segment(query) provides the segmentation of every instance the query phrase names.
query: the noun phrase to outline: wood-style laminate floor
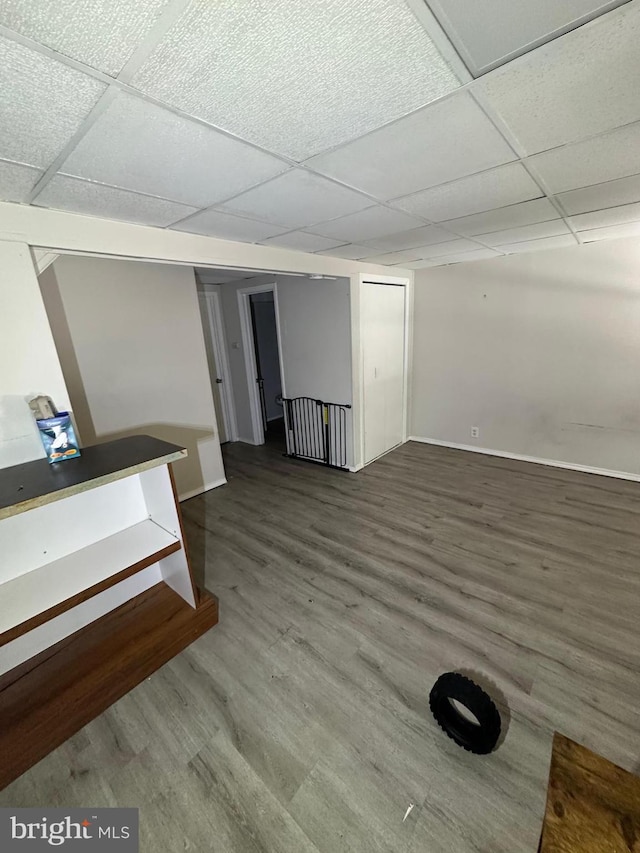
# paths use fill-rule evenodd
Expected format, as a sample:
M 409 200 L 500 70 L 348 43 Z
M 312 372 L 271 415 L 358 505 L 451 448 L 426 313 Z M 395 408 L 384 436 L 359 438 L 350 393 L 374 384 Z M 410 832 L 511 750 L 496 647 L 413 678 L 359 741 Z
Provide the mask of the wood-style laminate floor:
M 541 827 L 554 728 L 630 770 L 640 769 L 640 484 L 410 443 L 354 475 L 285 459 L 269 449 L 234 445 L 224 451 L 229 485 L 183 504 L 193 560 L 220 598 L 220 624 L 0 794 L 1 806 L 139 806 L 144 853 L 186 850 L 221 853 L 419 853 L 535 853 Z M 439 673 L 456 668 L 494 685 L 510 710 L 507 736 L 496 753 L 480 758 L 460 750 L 437 728 L 428 710 L 428 691 Z

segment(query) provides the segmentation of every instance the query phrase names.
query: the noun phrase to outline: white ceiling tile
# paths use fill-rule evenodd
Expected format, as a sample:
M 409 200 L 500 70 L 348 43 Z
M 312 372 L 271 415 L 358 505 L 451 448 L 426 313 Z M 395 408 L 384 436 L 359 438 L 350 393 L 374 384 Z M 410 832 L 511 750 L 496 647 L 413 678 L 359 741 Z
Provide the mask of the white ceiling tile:
M 501 247 L 509 243 L 514 243 L 566 234 L 570 234 L 570 230 L 563 220 L 559 219 L 550 221 L 521 227 L 507 229 L 492 233 L 477 236 L 481 241 L 491 246 Z
M 549 151 L 530 158 L 527 161 L 542 178 L 552 193 L 559 193 L 640 173 L 640 121 L 598 137 Z
M 480 247 L 474 250 L 445 256 L 440 256 L 435 259 L 437 266 L 459 263 L 469 262 L 499 257 L 501 253 L 493 250 Z
M 318 171 L 340 180 L 381 199 L 391 199 L 515 160 L 514 153 L 480 108 L 467 93 L 461 93 L 429 107 L 336 150 L 311 159 L 308 164 Z
M 250 216 L 268 222 L 285 226 L 300 228 L 355 212 L 372 206 L 372 200 L 349 189 L 336 184 L 324 178 L 299 169 L 294 169 L 274 179 L 263 185 L 250 190 L 225 203 L 222 209 Z
M 386 250 L 387 252 L 408 249 L 412 249 L 418 246 L 424 246 L 452 239 L 453 235 L 449 232 L 436 226 L 428 225 L 391 235 L 367 240 L 373 248 L 380 250 Z
M 0 158 L 46 168 L 70 140 L 106 88 L 103 84 L 54 60 L 0 37 Z
M 550 201 L 546 197 L 501 208 L 446 222 L 442 225 L 465 236 L 473 236 L 519 226 L 533 224 L 559 218 L 559 213 Z
M 559 236 L 544 238 L 503 245 L 500 247 L 502 252 L 511 253 L 523 253 L 569 247 L 574 247 L 578 245 L 577 239 L 572 235 L 561 235 Z
M 583 242 L 590 242 L 608 239 L 616 239 L 634 236 L 640 236 L 640 221 L 633 223 L 629 223 L 589 230 L 580 233 L 580 237 Z
M 640 40 L 640 4 L 630 2 L 618 11 L 563 36 L 483 79 L 479 85 L 526 151 L 531 154 L 582 139 L 640 119 L 640 100 L 638 96 L 638 44 Z
M 25 165 L 4 161 L 0 161 L 0 200 L 14 202 L 24 202 L 42 173 L 41 171 Z
M 371 253 L 371 247 L 349 244 L 350 245 L 340 246 L 333 249 L 319 251 L 317 254 L 343 258 L 343 259 L 356 260 L 362 259 Z
M 290 0 L 270 3 L 229 0 L 194 0 L 177 25 L 172 28 L 134 79 L 135 86 L 161 100 L 272 150 L 299 160 L 372 130 L 459 87 L 459 82 L 403 0 L 370 0 L 362 2 Z
M 34 201 L 37 206 L 63 210 L 110 219 L 115 219 L 155 226 L 166 226 L 195 212 L 196 208 L 123 190 L 56 174 Z
M 590 186 L 564 193 L 558 196 L 558 200 L 562 203 L 564 210 L 569 214 L 580 214 L 611 207 L 629 204 L 640 200 L 640 174 Z
M 462 238 L 455 239 L 429 246 L 420 247 L 415 251 L 419 251 L 421 259 L 428 259 L 448 255 L 463 253 L 481 248 L 476 242 Z
M 512 163 L 486 171 L 394 200 L 393 204 L 409 213 L 424 217 L 436 222 L 452 219 L 536 198 L 542 194 L 540 189 L 520 163 Z
M 0 23 L 63 54 L 74 58 L 114 76 L 119 72 L 135 48 L 154 24 L 163 10 L 168 4 L 168 0 L 56 0 L 50 3 L 44 0 L 2 0 L 0 7 Z
M 580 231 L 622 224 L 630 222 L 640 221 L 640 203 L 635 203 L 627 205 L 620 206 L 598 211 L 585 213 L 571 217 L 569 221 L 575 230 Z
M 284 248 L 306 252 L 317 252 L 321 250 L 335 247 L 340 244 L 334 239 L 327 238 L 306 232 L 300 231 L 295 231 L 264 240 L 265 245 L 273 245 Z
M 622 4 L 628 0 L 551 0 L 474 0 L 473 4 L 467 0 L 429 0 L 430 7 L 475 76 L 485 72 L 522 53 L 526 52 L 606 11 Z
M 418 220 L 398 211 L 394 211 L 380 206 L 374 206 L 362 211 L 322 224 L 314 226 L 314 231 L 324 236 L 343 240 L 347 242 L 365 242 L 382 236 L 404 231 L 423 224 Z M 371 247 L 367 251 L 368 255 L 371 251 Z
M 243 242 L 261 242 L 270 237 L 281 233 L 285 230 L 271 224 L 263 223 L 214 210 L 201 212 L 187 221 L 173 226 L 176 230 Z
M 420 259 L 420 253 L 414 250 L 406 250 L 408 251 L 394 252 L 365 257 L 364 260 L 370 263 L 374 263 L 384 265 L 402 264 L 406 262 L 416 261 Z
M 408 269 L 416 270 L 428 268 L 440 265 L 437 259 L 429 260 L 424 259 L 417 261 L 404 263 L 402 266 Z
M 69 174 L 202 207 L 206 207 L 230 197 L 285 170 L 287 166 L 284 162 L 215 131 L 122 92 L 98 119 L 64 163 L 61 171 Z

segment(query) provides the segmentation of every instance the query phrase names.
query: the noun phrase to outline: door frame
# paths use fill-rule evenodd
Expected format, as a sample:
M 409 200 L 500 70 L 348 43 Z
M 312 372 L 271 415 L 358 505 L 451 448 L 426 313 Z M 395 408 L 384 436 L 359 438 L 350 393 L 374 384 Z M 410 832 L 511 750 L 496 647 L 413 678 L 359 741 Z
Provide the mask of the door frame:
M 222 317 L 222 308 L 219 292 L 210 290 L 199 291 L 199 296 L 203 297 L 212 346 L 214 354 L 216 369 L 222 379 L 220 392 L 221 412 L 227 441 L 234 442 L 238 440 L 238 433 L 236 417 L 236 409 L 227 350 L 226 337 Z
M 273 293 L 282 396 L 286 397 L 282 350 L 282 342 L 277 290 L 277 283 L 274 281 L 270 283 L 237 289 L 237 296 L 246 373 L 253 437 L 252 444 L 261 445 L 265 443 L 261 403 L 256 379 L 257 371 L 257 364 L 253 336 L 251 316 L 250 295 L 260 293 L 269 292 Z
M 362 296 L 365 283 L 405 287 L 404 314 L 403 405 L 402 444 L 406 442 L 408 437 L 409 407 L 409 388 L 412 340 L 413 292 L 413 284 L 410 278 L 380 275 L 360 274 L 358 278 L 357 303 L 357 317 L 358 331 L 357 340 L 353 340 L 354 379 L 357 384 L 358 393 L 353 398 L 358 400 L 359 413 L 359 462 L 353 469 L 358 470 L 376 460 L 365 461 L 365 417 L 363 340 L 360 331 L 362 320 Z

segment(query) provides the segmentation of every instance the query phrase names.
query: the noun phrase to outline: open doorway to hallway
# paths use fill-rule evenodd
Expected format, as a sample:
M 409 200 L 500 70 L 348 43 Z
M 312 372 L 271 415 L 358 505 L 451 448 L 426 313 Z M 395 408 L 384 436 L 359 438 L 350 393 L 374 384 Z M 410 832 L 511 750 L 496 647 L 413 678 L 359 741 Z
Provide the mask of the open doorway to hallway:
M 296 458 L 340 468 L 354 468 L 351 288 L 349 279 L 285 273 L 251 275 L 249 271 L 195 268 L 199 292 L 209 299 L 214 311 L 219 311 L 222 328 L 217 336 L 227 356 L 229 378 L 216 352 L 209 362 L 216 404 L 224 407 L 225 397 L 234 401 L 236 430 L 227 440 L 256 445 Z M 215 323 L 205 322 L 209 335 L 216 335 Z M 231 395 L 223 393 L 227 385 L 233 390 Z
M 277 321 L 275 306 L 274 290 L 247 294 L 252 330 L 256 383 L 258 387 L 261 417 L 265 443 L 280 447 L 284 453 L 286 449 L 286 442 L 282 394 L 282 371 Z

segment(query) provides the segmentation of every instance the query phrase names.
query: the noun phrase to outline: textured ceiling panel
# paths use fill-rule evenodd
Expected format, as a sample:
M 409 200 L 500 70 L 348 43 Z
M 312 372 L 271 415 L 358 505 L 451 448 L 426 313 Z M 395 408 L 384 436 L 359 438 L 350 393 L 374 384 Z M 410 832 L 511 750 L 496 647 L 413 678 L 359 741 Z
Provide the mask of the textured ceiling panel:
M 301 169 L 294 169 L 259 187 L 250 190 L 226 203 L 223 209 L 247 215 L 264 221 L 286 226 L 299 228 L 339 217 L 372 206 L 372 200 L 326 179 L 312 174 Z
M 476 76 L 561 34 L 610 9 L 623 4 L 626 0 L 561 0 L 472 0 L 428 0 L 429 5 L 472 72 Z
M 620 179 L 583 188 L 559 195 L 558 200 L 562 203 L 563 207 L 568 214 L 578 214 L 640 201 L 640 174 Z
M 640 173 L 640 122 L 639 122 L 596 138 L 546 152 L 531 158 L 528 161 L 540 175 L 553 193 L 559 193 Z
M 305 252 L 315 252 L 332 248 L 340 244 L 336 240 L 300 231 L 295 231 L 265 240 L 265 245 L 270 245 Z
M 344 240 L 344 242 L 366 242 L 378 237 L 395 233 L 422 225 L 420 221 L 400 212 L 387 209 L 381 206 L 377 206 L 322 224 L 314 226 L 314 231 L 324 236 Z M 372 253 L 370 247 L 366 254 Z
M 281 161 L 202 125 L 193 122 L 122 92 L 90 129 L 62 166 L 63 172 L 120 187 L 167 198 L 199 207 L 207 207 L 283 171 L 287 166 Z
M 482 235 L 477 238 L 490 246 L 501 247 L 509 243 L 514 243 L 571 233 L 568 227 L 561 219 L 521 227 L 507 229 L 497 232 Z
M 470 240 L 460 238 L 441 243 L 434 245 L 422 247 L 419 248 L 421 258 L 428 259 L 449 255 L 467 252 L 475 250 L 479 248 L 478 244 Z
M 60 175 L 55 175 L 38 196 L 34 203 L 39 206 L 71 211 L 84 214 L 156 226 L 166 226 L 195 212 L 195 208 L 180 204 L 137 194 L 123 190 Z
M 272 150 L 299 160 L 364 133 L 425 104 L 457 88 L 459 82 L 403 0 L 340 0 L 269 2 L 239 2 L 235 0 L 197 0 L 163 40 L 133 81 L 134 85 L 153 96 Z
M 395 200 L 393 204 L 409 213 L 424 217 L 436 222 L 457 218 L 535 198 L 541 196 L 541 191 L 522 165 L 517 163 L 510 164 L 476 174 L 399 199 Z
M 574 247 L 578 245 L 577 239 L 572 235 L 561 235 L 552 237 L 544 238 L 505 245 L 501 246 L 501 250 L 508 253 L 524 253 L 561 248 Z
M 175 226 L 175 230 L 183 231 L 232 240 L 247 242 L 259 242 L 281 233 L 285 230 L 276 226 L 247 219 L 216 211 L 204 211 L 185 222 Z
M 63 54 L 74 58 L 114 76 L 118 73 L 137 45 L 144 37 L 167 5 L 167 0 L 52 0 L 3 0 L 0 4 L 0 23 Z
M 313 168 L 382 199 L 391 199 L 505 163 L 516 159 L 511 149 L 482 111 L 469 95 L 462 93 L 429 107 L 332 152 L 313 158 L 309 163 Z
M 638 44 L 640 40 L 640 4 L 632 3 L 539 49 L 480 82 L 480 86 L 529 155 L 617 127 L 640 119 L 640 99 L 638 95 Z
M 638 222 L 623 224 L 607 227 L 580 232 L 580 237 L 583 242 L 592 242 L 607 239 L 616 239 L 635 236 L 640 236 L 640 221 Z
M 447 227 L 465 236 L 474 236 L 518 226 L 533 224 L 559 218 L 559 213 L 546 197 L 485 212 L 443 223 Z
M 629 205 L 620 206 L 598 211 L 586 213 L 570 217 L 570 223 L 575 230 L 581 231 L 623 224 L 630 222 L 640 221 L 640 203 L 627 204 Z
M 468 262 L 493 258 L 501 256 L 499 252 L 489 249 L 480 247 L 470 251 L 436 258 L 433 265 L 436 266 Z
M 72 137 L 83 120 L 96 103 L 106 86 L 49 58 L 0 37 L 0 158 L 14 160 L 40 167 L 48 167 Z
M 406 250 L 408 251 L 394 252 L 370 256 L 363 258 L 366 262 L 384 265 L 391 265 L 414 261 L 420 259 L 420 253 L 414 250 Z
M 367 256 L 371 253 L 371 247 L 367 247 L 358 245 L 351 244 L 344 246 L 338 247 L 334 249 L 320 251 L 318 254 L 335 257 L 339 257 L 344 259 L 357 260 L 361 259 Z
M 406 264 L 402 265 L 408 269 L 416 270 L 438 266 L 439 265 L 437 260 L 428 260 L 424 259 L 417 261 L 404 263 Z
M 0 161 L 0 200 L 4 201 L 19 202 L 24 202 L 35 184 L 43 172 L 33 168 L 19 164 Z
M 371 246 L 379 250 L 394 251 L 406 249 L 412 249 L 418 246 L 424 246 L 445 241 L 450 240 L 452 235 L 444 229 L 429 225 L 392 235 L 368 240 Z

